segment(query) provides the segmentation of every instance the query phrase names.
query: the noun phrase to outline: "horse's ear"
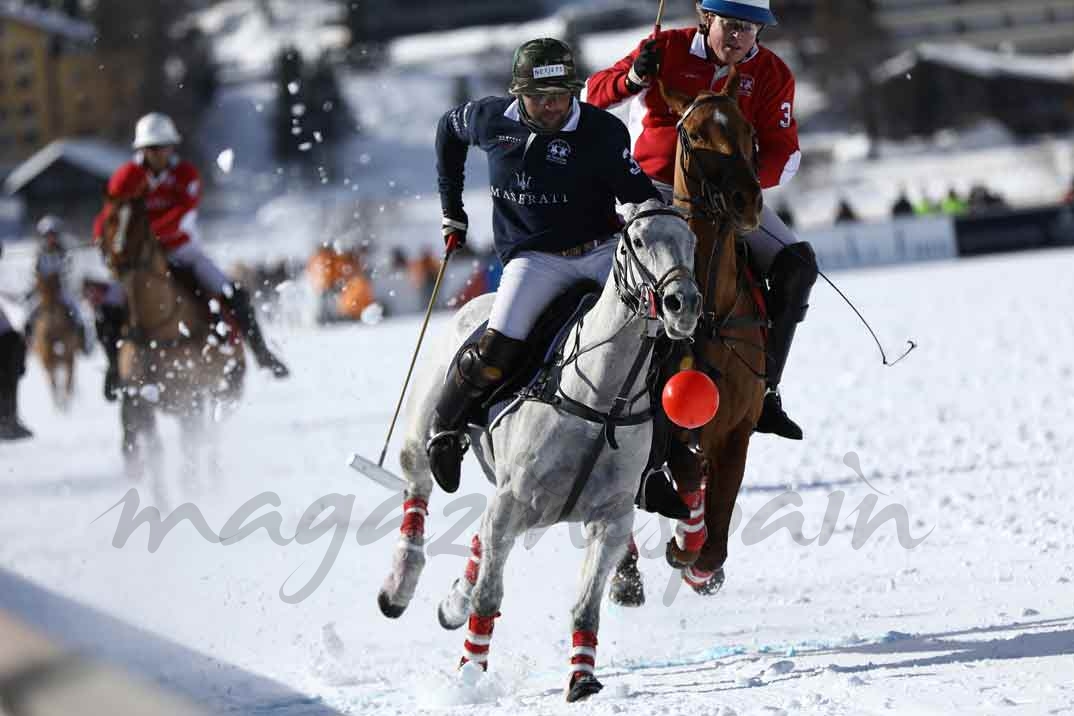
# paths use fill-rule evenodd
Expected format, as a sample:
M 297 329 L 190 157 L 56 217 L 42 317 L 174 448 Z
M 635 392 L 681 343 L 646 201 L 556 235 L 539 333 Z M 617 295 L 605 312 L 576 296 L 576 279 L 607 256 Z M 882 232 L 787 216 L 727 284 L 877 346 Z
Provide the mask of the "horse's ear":
M 732 99 L 737 99 L 740 87 L 740 81 L 741 79 L 737 69 L 737 65 L 730 65 L 728 77 L 722 94 L 724 94 Z
M 657 79 L 657 85 L 664 100 L 674 114 L 683 115 L 688 107 L 693 103 L 694 98 L 673 89 L 667 88 L 662 81 Z
M 620 207 L 622 213 L 622 217 L 625 222 L 629 222 L 640 209 L 640 205 L 632 203 L 624 203 L 620 205 Z

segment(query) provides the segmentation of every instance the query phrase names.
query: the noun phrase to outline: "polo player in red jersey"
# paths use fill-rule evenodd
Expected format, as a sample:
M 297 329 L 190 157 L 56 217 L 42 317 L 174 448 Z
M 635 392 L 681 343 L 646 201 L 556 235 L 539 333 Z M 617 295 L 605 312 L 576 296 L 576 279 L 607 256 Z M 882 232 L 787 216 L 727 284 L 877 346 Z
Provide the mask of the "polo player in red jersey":
M 756 132 L 757 170 L 763 189 L 786 184 L 798 170 L 801 157 L 794 114 L 795 82 L 792 72 L 776 54 L 757 42 L 765 26 L 777 24 L 768 0 L 702 0 L 696 4 L 698 27 L 665 30 L 645 39 L 627 57 L 588 78 L 584 99 L 603 109 L 625 102 L 630 102 L 628 123 L 634 156 L 667 201 L 671 202 L 679 117 L 671 111 L 655 84 L 657 80 L 668 90 L 692 97 L 704 90 L 721 91 L 733 65 L 740 78 L 739 107 Z M 755 431 L 801 440 L 802 430 L 783 410 L 779 386 L 797 324 L 805 318 L 809 296 L 818 274 L 815 254 L 809 242 L 801 242 L 769 206 L 763 207 L 761 227 L 746 236 L 751 266 L 768 281 L 768 307 L 772 325 L 768 333 L 765 403 Z
M 120 199 L 144 197 L 152 231 L 164 249 L 170 264 L 190 271 L 207 296 L 219 298 L 231 311 L 240 330 L 260 366 L 268 369 L 278 378 L 288 377 L 289 370 L 266 345 L 247 289 L 231 280 L 204 252 L 199 241 L 197 215 L 202 186 L 199 172 L 194 165 L 177 154 L 176 148 L 182 139 L 170 117 L 160 113 L 150 113 L 139 119 L 135 128 L 134 157 L 117 169 L 108 182 L 107 193 L 110 198 Z M 116 341 L 124 320 L 126 297 L 121 286 L 114 283 L 98 313 L 97 332 L 109 361 L 105 387 L 106 398 L 113 400 L 118 377 Z M 97 216 L 94 227 L 95 240 L 101 237 L 108 208 Z

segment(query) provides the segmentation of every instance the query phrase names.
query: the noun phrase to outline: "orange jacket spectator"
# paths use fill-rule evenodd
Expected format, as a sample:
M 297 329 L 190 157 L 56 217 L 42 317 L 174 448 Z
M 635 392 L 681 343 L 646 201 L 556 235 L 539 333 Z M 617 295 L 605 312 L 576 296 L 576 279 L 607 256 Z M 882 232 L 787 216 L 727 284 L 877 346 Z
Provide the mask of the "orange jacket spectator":
M 374 290 L 371 282 L 363 274 L 358 274 L 345 283 L 337 301 L 337 313 L 342 318 L 359 319 L 363 311 L 374 302 Z

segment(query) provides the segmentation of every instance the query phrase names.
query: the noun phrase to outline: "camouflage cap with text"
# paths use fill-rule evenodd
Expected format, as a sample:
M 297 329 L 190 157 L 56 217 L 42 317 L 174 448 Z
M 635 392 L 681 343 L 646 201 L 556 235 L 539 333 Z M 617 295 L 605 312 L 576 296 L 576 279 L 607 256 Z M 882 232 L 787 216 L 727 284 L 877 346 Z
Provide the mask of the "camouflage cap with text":
M 540 38 L 523 43 L 514 53 L 512 68 L 512 81 L 508 91 L 511 95 L 534 94 L 545 94 L 561 92 L 579 92 L 584 86 L 584 82 L 578 79 L 573 54 L 569 46 L 559 40 L 551 38 Z

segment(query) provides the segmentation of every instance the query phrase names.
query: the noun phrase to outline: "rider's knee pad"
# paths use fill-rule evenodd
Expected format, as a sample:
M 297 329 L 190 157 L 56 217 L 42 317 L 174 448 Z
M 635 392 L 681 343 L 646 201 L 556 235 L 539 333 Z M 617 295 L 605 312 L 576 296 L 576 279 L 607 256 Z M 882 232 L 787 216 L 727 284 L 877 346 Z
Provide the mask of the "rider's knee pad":
M 804 319 L 808 306 L 809 296 L 819 274 L 815 252 L 809 242 L 798 242 L 786 246 L 775 256 L 768 277 L 771 286 L 770 305 L 770 313 L 774 316 L 780 316 L 786 311 L 790 311 L 797 322 Z
M 516 368 L 517 360 L 524 350 L 526 342 L 510 338 L 495 330 L 489 328 L 481 337 L 476 345 L 468 346 L 460 355 L 457 368 L 459 377 L 475 389 L 482 390 L 499 383 Z
M 503 373 L 498 369 L 485 363 L 480 356 L 478 345 L 472 344 L 465 347 L 459 355 L 456 366 L 456 377 L 460 384 L 476 391 L 480 391 L 499 380 Z

